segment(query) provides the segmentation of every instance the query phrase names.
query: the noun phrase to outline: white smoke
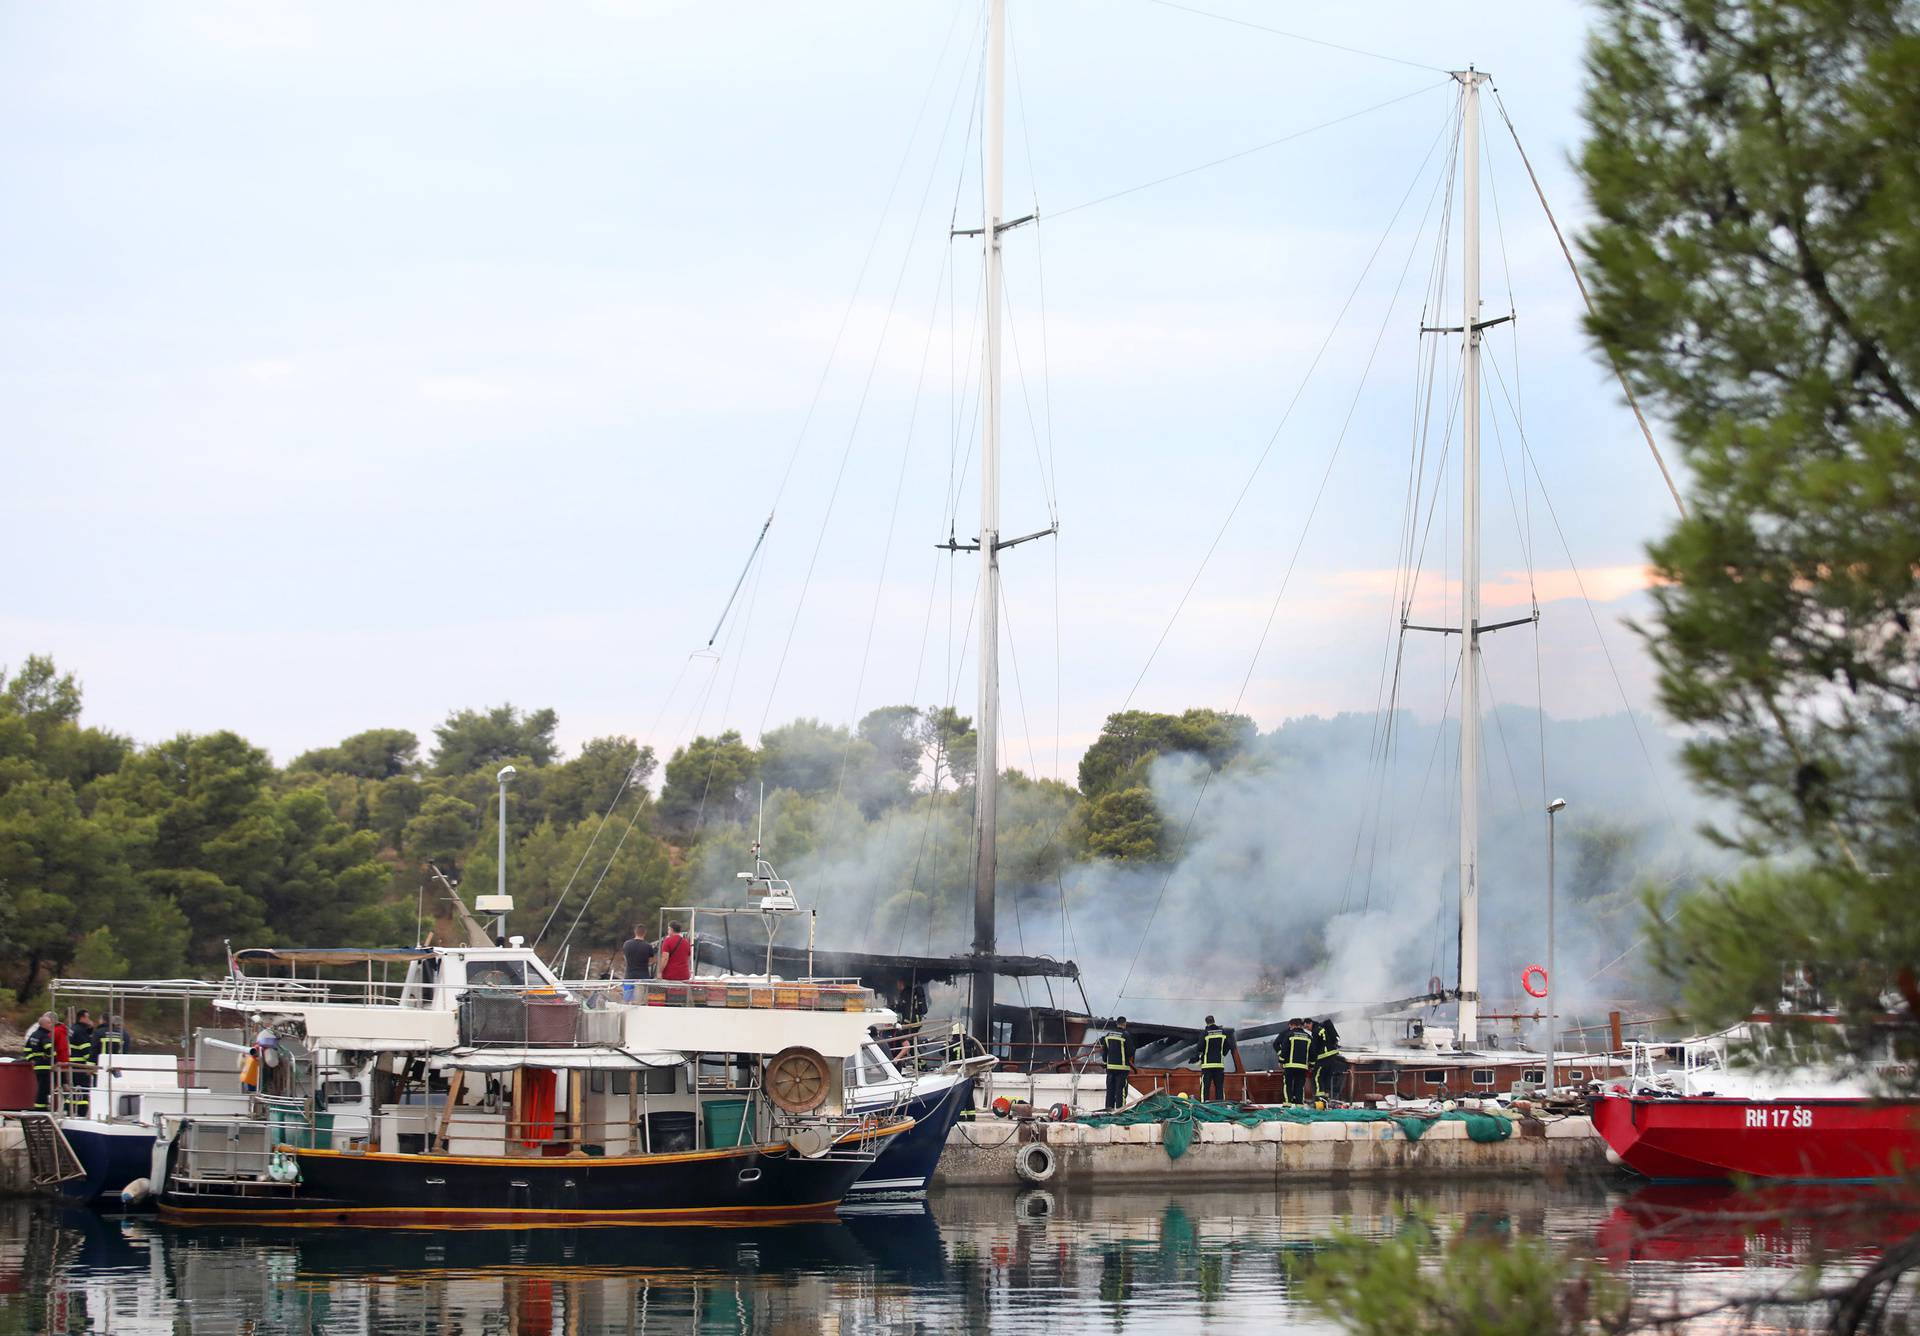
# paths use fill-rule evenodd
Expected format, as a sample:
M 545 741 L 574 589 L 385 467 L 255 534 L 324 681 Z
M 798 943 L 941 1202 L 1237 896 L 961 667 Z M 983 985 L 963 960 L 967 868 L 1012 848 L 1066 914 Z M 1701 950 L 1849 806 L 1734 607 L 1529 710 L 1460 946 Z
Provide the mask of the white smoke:
M 1001 951 L 1076 959 L 1094 1012 L 1190 1023 L 1209 1010 L 1231 1023 L 1308 1011 L 1323 1012 L 1424 993 L 1435 976 L 1451 987 L 1457 974 L 1457 725 L 1398 717 L 1384 760 L 1373 716 L 1294 719 L 1259 737 L 1247 753 L 1216 773 L 1196 756 L 1159 757 L 1148 781 L 1163 822 L 1164 864 L 1071 861 L 1054 875 L 1033 874 L 1035 848 L 1068 838 L 1058 821 L 1066 806 L 1032 790 L 1003 785 L 997 946 Z M 1676 741 L 1645 718 L 1543 719 L 1533 711 L 1508 706 L 1486 717 L 1481 811 L 1481 990 L 1487 1010 L 1532 1009 L 1519 987 L 1522 969 L 1545 960 L 1547 797 L 1569 800 L 1558 820 L 1558 988 L 1562 1012 L 1631 996 L 1644 982 L 1632 967 L 1643 922 L 1639 887 L 1679 889 L 1728 866 L 1727 855 L 1694 831 L 1711 813 L 1679 772 Z M 850 804 L 768 795 L 768 847 L 807 903 L 819 904 L 821 944 L 880 952 L 966 952 L 972 937 L 971 809 L 966 793 L 864 819 Z M 716 851 L 743 858 L 725 841 L 703 852 L 702 878 L 718 873 Z M 1049 1000 L 1034 983 L 1002 995 Z

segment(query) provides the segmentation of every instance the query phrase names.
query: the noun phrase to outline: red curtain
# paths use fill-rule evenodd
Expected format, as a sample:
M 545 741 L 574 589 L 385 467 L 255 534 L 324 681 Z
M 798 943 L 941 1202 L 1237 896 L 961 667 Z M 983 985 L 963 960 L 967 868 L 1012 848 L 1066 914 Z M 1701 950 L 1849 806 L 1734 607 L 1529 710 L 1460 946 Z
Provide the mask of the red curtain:
M 516 1085 L 517 1121 L 521 1128 L 522 1144 L 529 1148 L 535 1148 L 550 1140 L 554 1132 L 557 1080 L 556 1072 L 548 1069 L 522 1068 L 518 1074 Z

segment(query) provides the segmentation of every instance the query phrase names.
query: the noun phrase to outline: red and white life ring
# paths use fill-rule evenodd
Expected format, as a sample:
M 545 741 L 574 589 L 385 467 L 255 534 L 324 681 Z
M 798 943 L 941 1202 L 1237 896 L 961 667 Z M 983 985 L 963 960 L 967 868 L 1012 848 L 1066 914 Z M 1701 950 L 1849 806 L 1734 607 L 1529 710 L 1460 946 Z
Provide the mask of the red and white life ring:
M 1537 963 L 1527 967 L 1521 977 L 1523 989 L 1532 997 L 1543 998 L 1547 996 L 1549 981 L 1546 970 Z M 1533 979 L 1537 974 L 1539 982 L 1537 988 Z

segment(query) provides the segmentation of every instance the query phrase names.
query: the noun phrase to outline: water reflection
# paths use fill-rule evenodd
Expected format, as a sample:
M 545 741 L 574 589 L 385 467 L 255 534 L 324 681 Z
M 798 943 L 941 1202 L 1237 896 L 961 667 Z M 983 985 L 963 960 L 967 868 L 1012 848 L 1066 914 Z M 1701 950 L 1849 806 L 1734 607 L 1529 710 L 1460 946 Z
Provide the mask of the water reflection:
M 423 1230 L 182 1228 L 30 1203 L 0 1204 L 0 1336 L 15 1332 L 288 1332 L 375 1336 L 414 1332 L 531 1336 L 669 1332 L 844 1336 L 868 1332 L 992 1331 L 1000 1336 L 1188 1328 L 1251 1332 L 1313 1325 L 1288 1288 L 1291 1264 L 1314 1253 L 1340 1225 L 1387 1238 L 1425 1216 L 1476 1235 L 1543 1235 L 1612 1266 L 1644 1300 L 1774 1286 L 1815 1258 L 1858 1267 L 1885 1240 L 1920 1226 L 1920 1212 L 1861 1217 L 1859 1196 L 1832 1192 L 1753 1199 L 1722 1192 L 1527 1182 L 1467 1186 L 1311 1188 L 1282 1192 L 948 1193 L 923 1206 L 847 1216 L 841 1223 L 766 1229 Z

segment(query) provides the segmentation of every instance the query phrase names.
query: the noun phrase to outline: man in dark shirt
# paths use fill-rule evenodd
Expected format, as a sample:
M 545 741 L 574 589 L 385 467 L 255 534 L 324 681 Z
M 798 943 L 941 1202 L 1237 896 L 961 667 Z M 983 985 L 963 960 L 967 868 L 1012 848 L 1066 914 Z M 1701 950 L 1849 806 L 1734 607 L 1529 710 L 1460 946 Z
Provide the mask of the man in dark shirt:
M 629 985 L 625 992 L 630 1001 L 632 995 L 631 982 L 652 977 L 656 946 L 649 940 L 645 927 L 635 924 L 632 936 L 621 947 L 624 977 Z

